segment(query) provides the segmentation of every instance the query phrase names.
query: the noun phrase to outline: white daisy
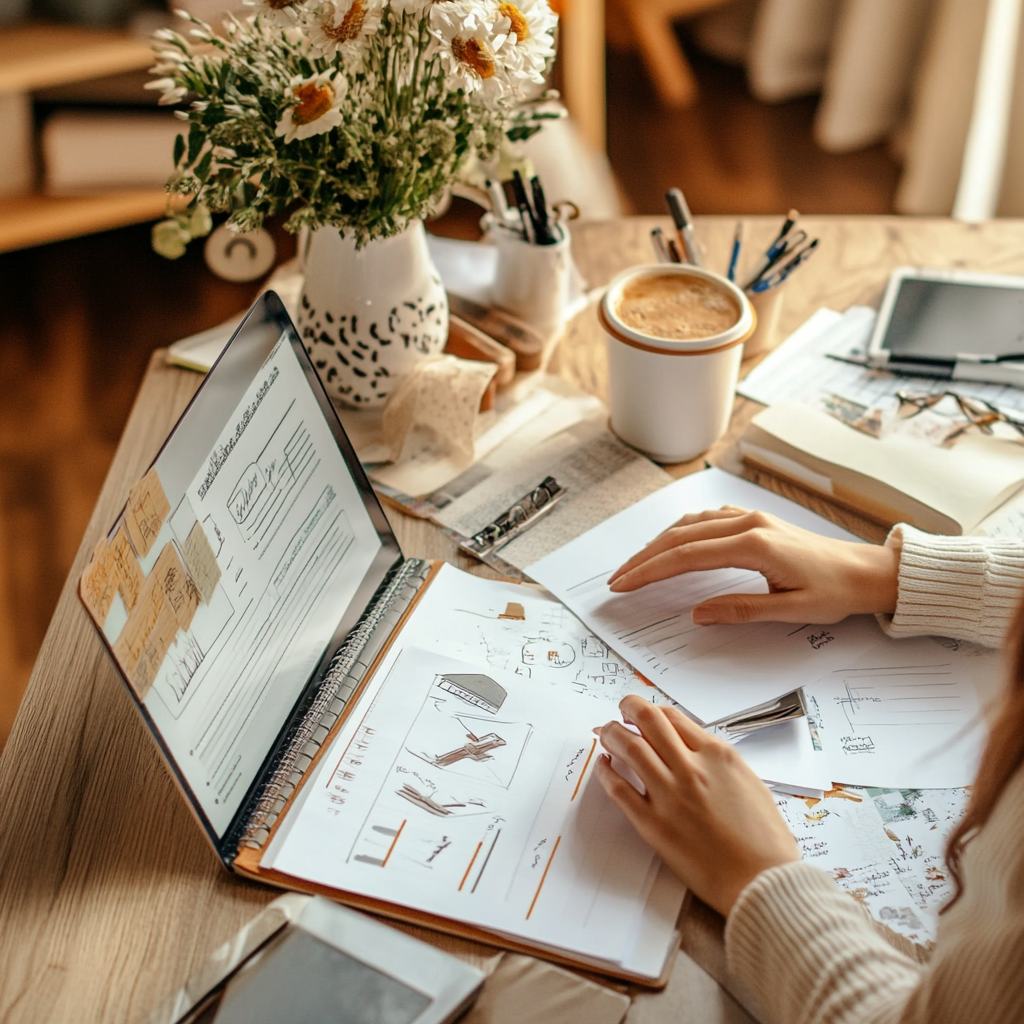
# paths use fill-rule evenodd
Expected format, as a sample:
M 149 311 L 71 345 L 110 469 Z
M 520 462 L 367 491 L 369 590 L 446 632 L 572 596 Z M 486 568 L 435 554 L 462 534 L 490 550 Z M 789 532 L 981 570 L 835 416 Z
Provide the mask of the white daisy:
M 187 88 L 178 86 L 174 78 L 161 78 L 146 83 L 143 89 L 160 91 L 162 94 L 158 102 L 159 105 L 170 105 L 180 103 L 187 94 Z
M 310 78 L 294 77 L 286 92 L 286 99 L 289 103 L 275 130 L 275 135 L 284 136 L 286 143 L 324 133 L 341 124 L 343 118 L 340 109 L 349 85 L 343 75 L 329 70 Z
M 291 28 L 298 23 L 305 10 L 303 0 L 242 0 L 244 6 L 253 8 L 264 18 L 274 25 L 280 28 Z
M 430 10 L 431 32 L 440 45 L 439 52 L 446 71 L 469 95 L 478 91 L 488 97 L 505 94 L 509 89 L 508 64 L 515 61 L 510 51 L 514 43 L 505 30 L 500 30 L 496 22 L 497 5 L 480 3 L 473 0 L 445 0 L 433 4 Z
M 554 41 L 554 30 L 558 20 L 546 0 L 518 0 L 514 2 L 498 2 L 498 17 L 496 28 L 507 33 L 514 43 L 511 50 L 515 60 L 515 69 L 519 76 L 537 82 L 542 81 L 549 61 L 555 54 Z
M 338 52 L 346 64 L 353 65 L 360 63 L 365 53 L 368 40 L 379 28 L 384 0 L 326 0 L 319 8 L 311 11 L 308 16 L 307 30 L 311 44 L 328 59 Z

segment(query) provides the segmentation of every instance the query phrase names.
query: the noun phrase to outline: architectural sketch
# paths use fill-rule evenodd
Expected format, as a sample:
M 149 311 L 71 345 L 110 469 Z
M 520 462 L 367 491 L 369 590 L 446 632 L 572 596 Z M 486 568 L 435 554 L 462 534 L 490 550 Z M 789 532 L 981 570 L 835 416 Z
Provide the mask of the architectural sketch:
M 533 731 L 533 726 L 527 723 L 498 722 L 491 719 L 450 713 L 431 704 L 426 706 L 408 734 L 406 750 L 435 769 L 506 789 L 510 786 Z
M 440 817 L 461 816 L 468 814 L 478 814 L 487 812 L 487 808 L 482 800 L 475 798 L 469 798 L 464 801 L 454 800 L 442 803 L 437 798 L 436 792 L 429 795 L 422 793 L 416 788 L 405 782 L 400 789 L 396 790 L 398 796 L 433 815 Z
M 539 639 L 530 639 L 524 643 L 521 654 L 522 663 L 529 666 L 542 665 L 549 667 L 562 668 L 571 665 L 576 659 L 576 651 L 572 644 L 562 641 Z
M 444 675 L 437 684 L 440 688 L 479 708 L 497 714 L 507 696 L 507 691 L 490 677 L 475 673 L 457 673 Z

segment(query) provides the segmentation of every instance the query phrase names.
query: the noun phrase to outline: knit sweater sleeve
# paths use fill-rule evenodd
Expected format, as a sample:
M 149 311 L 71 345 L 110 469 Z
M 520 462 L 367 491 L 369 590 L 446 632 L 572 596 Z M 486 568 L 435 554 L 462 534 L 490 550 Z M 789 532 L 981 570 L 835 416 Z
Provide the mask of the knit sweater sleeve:
M 763 872 L 745 889 L 728 919 L 725 938 L 730 970 L 751 988 L 772 1024 L 894 1024 L 920 982 L 924 968 L 896 950 L 878 934 L 860 906 L 821 870 L 806 863 L 795 862 Z
M 889 534 L 886 545 L 900 551 L 897 606 L 894 614 L 877 616 L 882 627 L 892 637 L 940 635 L 973 641 L 991 647 L 1001 646 L 1024 589 L 1024 542 L 991 538 L 938 536 L 925 533 L 905 524 L 897 524 Z

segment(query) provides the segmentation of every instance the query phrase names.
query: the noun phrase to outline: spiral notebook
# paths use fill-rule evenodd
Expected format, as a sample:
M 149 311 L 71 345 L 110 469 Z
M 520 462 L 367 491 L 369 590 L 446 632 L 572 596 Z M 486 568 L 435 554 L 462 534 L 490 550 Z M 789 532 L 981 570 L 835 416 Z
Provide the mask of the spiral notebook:
M 279 298 L 271 292 L 259 297 L 108 533 L 98 542 L 78 591 L 195 816 L 227 869 L 280 887 L 323 894 L 364 909 L 653 986 L 664 985 L 678 941 L 675 925 L 684 892 L 593 781 L 598 748 L 590 727 L 613 716 L 619 698 L 649 687 L 554 598 L 514 584 L 471 577 L 447 565 L 405 558 Z

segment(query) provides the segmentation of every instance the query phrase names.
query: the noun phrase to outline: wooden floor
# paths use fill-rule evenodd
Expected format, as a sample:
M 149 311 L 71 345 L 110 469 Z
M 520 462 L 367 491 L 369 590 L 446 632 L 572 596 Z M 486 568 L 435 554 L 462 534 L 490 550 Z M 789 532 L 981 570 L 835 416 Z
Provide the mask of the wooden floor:
M 168 262 L 150 252 L 147 228 L 132 228 L 0 256 L 0 745 L 4 742 L 64 580 L 83 533 L 152 349 L 217 323 L 250 304 L 256 286 L 226 284 L 206 272 L 199 245 L 177 262 Z M 813 99 L 767 108 L 749 99 L 741 73 L 705 59 L 696 62 L 703 89 L 699 105 L 688 111 L 666 113 L 658 108 L 637 60 L 629 54 L 609 55 L 609 148 L 612 164 L 636 213 L 663 213 L 662 193 L 673 184 L 684 188 L 695 213 L 782 212 L 794 205 L 808 213 L 889 212 L 898 170 L 882 150 L 832 158 L 816 150 L 810 138 Z

